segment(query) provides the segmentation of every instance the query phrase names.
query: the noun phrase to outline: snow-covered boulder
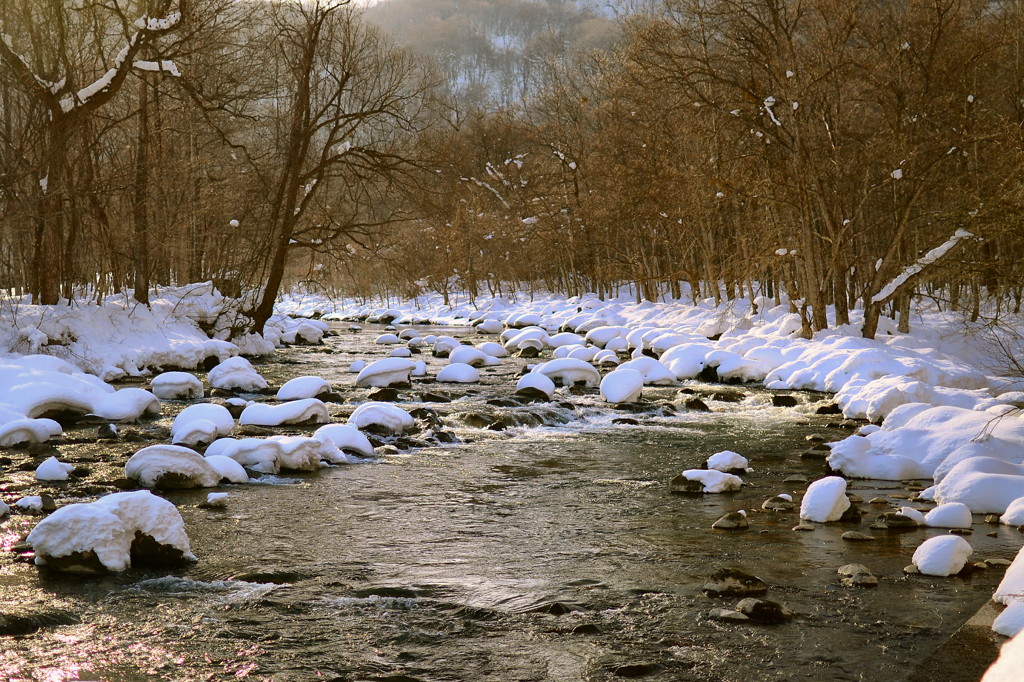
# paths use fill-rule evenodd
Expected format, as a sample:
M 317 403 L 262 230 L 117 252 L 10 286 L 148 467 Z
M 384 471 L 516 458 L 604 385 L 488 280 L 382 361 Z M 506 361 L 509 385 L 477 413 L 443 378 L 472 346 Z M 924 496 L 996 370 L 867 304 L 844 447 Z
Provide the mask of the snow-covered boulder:
M 1014 500 L 1007 506 L 1006 510 L 1000 517 L 1000 523 L 1005 525 L 1016 526 L 1024 525 L 1024 496 Z
M 275 442 L 279 448 L 278 466 L 280 470 L 289 471 L 315 471 L 320 468 L 320 453 L 323 446 L 322 442 L 316 438 L 300 436 L 274 436 L 267 439 Z
M 207 449 L 205 454 L 208 459 L 216 457 L 226 457 L 232 459 L 245 469 L 260 473 L 275 474 L 280 471 L 281 448 L 277 442 L 271 439 L 249 438 L 242 439 L 222 438 L 213 442 Z
M 672 385 L 676 383 L 676 377 L 666 366 L 657 360 L 647 356 L 642 355 L 624 363 L 619 366 L 619 370 L 626 369 L 634 370 L 640 372 L 643 376 L 645 385 Z
M 365 360 L 359 359 L 354 361 L 350 364 L 348 368 L 348 372 L 353 373 L 360 373 L 368 364 Z
M 475 348 L 488 355 L 494 358 L 500 358 L 508 356 L 508 352 L 503 345 L 495 342 L 484 342 L 476 344 Z
M 226 481 L 230 483 L 248 483 L 249 477 L 244 468 L 236 461 L 228 457 L 221 455 L 207 455 L 205 458 L 219 475 L 222 481 Z
M 806 520 L 822 523 L 838 521 L 851 505 L 846 495 L 847 481 L 839 476 L 830 476 L 815 481 L 809 485 L 801 504 L 800 518 Z
M 216 389 L 246 392 L 258 392 L 268 387 L 266 380 L 254 369 L 249 361 L 237 355 L 222 362 L 209 371 L 208 378 L 211 386 Z
M 745 472 L 750 470 L 749 463 L 747 459 L 735 452 L 729 450 L 720 452 L 714 454 L 707 459 L 706 464 L 708 469 L 726 472 L 744 471 Z
M 563 332 L 549 336 L 547 341 L 547 345 L 553 348 L 569 346 L 583 346 L 586 342 L 583 336 L 569 332 Z
M 562 358 L 543 363 L 534 368 L 533 372 L 545 375 L 558 385 L 571 386 L 582 383 L 589 387 L 598 387 L 601 380 L 600 374 L 593 366 L 586 362 L 570 358 Z
M 358 428 L 345 424 L 329 424 L 319 428 L 314 432 L 313 437 L 325 442 L 329 442 L 338 449 L 344 452 L 351 452 L 363 457 L 373 457 L 375 453 L 372 445 L 366 437 Z
M 0 423 L 0 447 L 11 447 L 21 444 L 43 443 L 50 438 L 63 434 L 63 430 L 59 423 L 51 419 L 39 418 L 14 419 L 5 423 Z
M 144 415 L 159 415 L 161 411 L 160 403 L 157 397 L 148 391 L 138 388 L 124 388 L 112 393 L 97 396 L 93 401 L 92 414 L 99 417 L 113 421 L 133 421 Z
M 51 456 L 38 466 L 35 471 L 35 478 L 39 481 L 66 481 L 70 477 L 70 473 L 74 470 L 74 466 L 61 462 L 55 457 Z
M 151 385 L 152 393 L 161 400 L 185 400 L 198 399 L 204 397 L 204 390 L 202 382 L 191 373 L 175 371 L 162 373 L 153 378 Z
M 964 567 L 973 550 L 970 544 L 960 536 L 954 535 L 944 535 L 931 538 L 922 543 L 914 552 L 912 562 L 922 574 L 933 576 L 948 576 L 960 572 Z
M 496 365 L 500 362 L 495 356 L 488 354 L 481 350 L 471 346 L 461 345 L 450 352 L 448 358 L 450 364 L 466 364 L 475 367 L 480 367 Z
M 77 503 L 62 507 L 39 523 L 26 538 L 36 553 L 35 564 L 57 570 L 95 572 L 99 570 L 122 571 L 133 565 L 174 565 L 195 560 L 181 517 L 173 504 L 146 491 L 110 494 L 92 503 Z
M 138 451 L 125 463 L 125 476 L 147 488 L 171 489 L 201 487 L 212 487 L 219 484 L 221 477 L 217 470 L 202 456 L 190 449 L 181 446 L 160 444 L 146 447 Z
M 659 361 L 671 371 L 678 380 L 692 379 L 698 376 L 705 368 L 705 357 L 714 350 L 710 345 L 702 344 L 682 344 L 670 348 L 660 356 Z
M 384 388 L 399 383 L 409 383 L 410 375 L 415 365 L 411 360 L 404 358 L 393 358 L 389 357 L 371 363 L 360 371 L 356 380 L 356 386 Z
M 516 390 L 521 391 L 525 389 L 534 389 L 543 392 L 550 400 L 556 389 L 555 383 L 545 374 L 533 372 L 528 372 L 517 381 Z
M 504 330 L 504 325 L 501 321 L 494 319 L 483 319 L 475 327 L 478 332 L 484 334 L 499 334 Z
M 589 363 L 593 361 L 597 354 L 604 351 L 594 346 L 563 346 L 555 351 L 570 349 L 563 356 L 555 355 L 555 357 L 564 357 L 581 360 Z
M 171 441 L 176 444 L 193 445 L 212 442 L 216 437 L 229 435 L 234 427 L 234 421 L 229 410 L 222 405 L 210 403 L 201 403 L 186 407 L 175 419 L 171 427 Z
M 713 470 L 692 469 L 684 471 L 673 479 L 670 486 L 673 491 L 686 492 L 720 493 L 740 490 L 742 486 L 742 479 L 735 475 Z
M 925 526 L 944 528 L 971 528 L 973 521 L 970 508 L 965 504 L 953 502 L 939 505 L 924 515 L 923 521 Z
M 315 398 L 323 394 L 331 391 L 331 386 L 324 378 L 317 376 L 301 376 L 292 379 L 283 384 L 276 394 L 276 398 L 283 401 L 296 400 L 311 398 Z
M 640 399 L 644 383 L 644 376 L 641 372 L 631 369 L 624 369 L 620 367 L 606 375 L 601 381 L 600 388 L 602 399 L 611 403 L 634 402 Z
M 321 424 L 326 423 L 330 420 L 326 405 L 321 401 L 315 398 L 306 398 L 275 405 L 263 403 L 251 403 L 243 411 L 239 419 L 239 425 L 272 426 L 277 426 L 289 424 Z
M 374 341 L 375 344 L 380 345 L 392 345 L 402 343 L 402 341 L 396 334 L 390 333 L 386 333 L 378 336 Z
M 436 381 L 443 383 L 476 383 L 481 379 L 478 370 L 474 367 L 468 364 L 462 363 L 454 363 L 444 367 L 436 374 Z
M 625 339 L 626 334 L 631 330 L 627 327 L 623 326 L 600 326 L 591 329 L 585 333 L 585 341 L 601 348 L 605 348 L 613 339 Z
M 359 406 L 348 419 L 348 424 L 359 429 L 364 429 L 374 426 L 394 434 L 400 434 L 412 428 L 415 422 L 412 416 L 401 408 L 391 404 L 379 402 L 368 402 Z

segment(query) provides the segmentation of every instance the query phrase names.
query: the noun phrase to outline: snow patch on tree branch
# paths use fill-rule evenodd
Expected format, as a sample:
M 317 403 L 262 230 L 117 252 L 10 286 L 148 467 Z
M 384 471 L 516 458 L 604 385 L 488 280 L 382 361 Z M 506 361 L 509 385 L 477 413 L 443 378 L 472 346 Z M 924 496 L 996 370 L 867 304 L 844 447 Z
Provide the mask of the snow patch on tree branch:
M 912 277 L 917 275 L 927 267 L 940 259 L 963 239 L 973 237 L 973 233 L 963 229 L 958 229 L 946 242 L 930 250 L 896 276 L 877 293 L 871 299 L 873 303 L 882 303 L 890 298 Z

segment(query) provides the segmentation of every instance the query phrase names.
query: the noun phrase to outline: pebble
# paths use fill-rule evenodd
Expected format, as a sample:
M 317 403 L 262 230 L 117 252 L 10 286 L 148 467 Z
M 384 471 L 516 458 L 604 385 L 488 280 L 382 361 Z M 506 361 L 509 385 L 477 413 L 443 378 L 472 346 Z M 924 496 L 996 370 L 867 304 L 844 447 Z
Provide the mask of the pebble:
M 985 523 L 990 524 L 999 524 L 1000 515 L 996 514 L 987 514 L 984 519 Z
M 1012 562 L 1009 560 L 1001 558 L 990 558 L 985 560 L 986 563 L 991 566 L 998 566 L 1003 567 L 1010 566 Z
M 840 581 L 844 586 L 853 587 L 872 587 L 878 585 L 878 579 L 871 572 L 868 568 L 860 564 L 852 563 L 840 567 L 836 572 L 841 576 Z
M 917 566 L 913 564 L 903 567 L 903 571 L 905 574 L 912 575 L 921 574 Z

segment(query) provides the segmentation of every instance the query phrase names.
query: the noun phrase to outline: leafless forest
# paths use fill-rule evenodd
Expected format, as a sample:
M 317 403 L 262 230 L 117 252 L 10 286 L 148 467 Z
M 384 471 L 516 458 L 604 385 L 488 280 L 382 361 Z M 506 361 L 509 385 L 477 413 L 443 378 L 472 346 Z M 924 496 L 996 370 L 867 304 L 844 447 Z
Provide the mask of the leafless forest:
M 829 305 L 840 325 L 857 306 L 865 308 L 865 335 L 872 336 L 879 313 L 892 312 L 906 325 L 911 296 L 924 296 L 977 316 L 984 310 L 1019 310 L 1024 289 L 1024 155 L 1024 5 L 1017 0 L 658 0 L 601 7 L 560 0 L 390 0 L 368 8 L 340 0 L 0 0 L 0 288 L 45 303 L 128 290 L 144 305 L 153 286 L 214 279 L 225 292 L 245 296 L 255 329 L 261 329 L 279 292 L 291 285 L 357 296 L 414 296 L 425 291 L 493 295 L 542 288 L 571 295 L 589 291 L 613 295 L 629 284 L 638 296 L 789 297 L 809 332 L 826 326 Z

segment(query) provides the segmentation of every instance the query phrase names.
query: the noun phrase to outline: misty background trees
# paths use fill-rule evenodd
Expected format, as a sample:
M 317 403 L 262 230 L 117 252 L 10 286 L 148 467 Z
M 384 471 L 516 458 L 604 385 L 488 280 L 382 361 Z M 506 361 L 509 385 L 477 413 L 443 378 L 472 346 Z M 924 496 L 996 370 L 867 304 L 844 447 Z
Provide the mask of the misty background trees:
M 568 294 L 634 292 L 636 297 L 788 298 L 808 332 L 849 321 L 850 309 L 863 308 L 867 336 L 885 311 L 907 326 L 911 296 L 926 296 L 977 317 L 987 303 L 1018 312 L 1024 297 L 1021 130 L 1024 119 L 1024 14 L 1020 3 L 959 0 L 665 0 L 611 3 L 553 0 L 386 0 L 367 7 L 343 0 L 261 2 L 236 0 L 0 0 L 0 288 L 43 302 L 129 290 L 144 305 L 151 286 L 213 279 L 227 293 L 241 296 L 254 328 L 261 328 L 280 289 L 294 286 L 359 296 L 500 295 L 544 289 Z

